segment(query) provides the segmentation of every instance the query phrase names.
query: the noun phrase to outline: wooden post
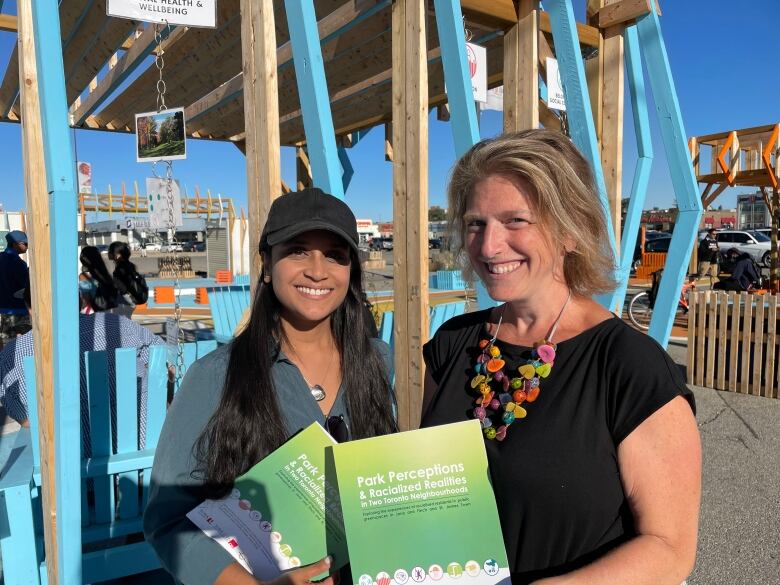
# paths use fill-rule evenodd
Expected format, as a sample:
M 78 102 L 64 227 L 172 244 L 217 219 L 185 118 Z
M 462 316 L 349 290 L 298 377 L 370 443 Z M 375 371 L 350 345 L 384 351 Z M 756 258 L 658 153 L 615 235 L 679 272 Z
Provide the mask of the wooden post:
M 34 337 L 41 474 L 41 486 L 47 579 L 50 584 L 81 582 L 81 543 L 80 452 L 72 447 L 80 442 L 80 403 L 78 392 L 66 392 L 79 384 L 78 344 L 72 344 L 74 331 L 78 331 L 77 298 L 77 221 L 78 205 L 75 182 L 75 164 L 69 130 L 57 3 L 53 0 L 33 0 L 18 3 L 20 77 L 24 171 L 27 209 L 29 213 L 32 311 Z M 39 59 L 46 67 L 37 68 Z
M 538 22 L 539 4 L 538 0 L 520 0 L 518 22 L 507 31 L 504 36 L 504 131 L 508 132 L 539 127 L 539 75 Z
M 601 83 L 601 128 L 599 132 L 601 140 L 601 160 L 610 207 L 616 245 L 615 250 L 620 254 L 621 227 L 622 178 L 624 97 L 624 50 L 623 25 L 619 24 L 603 30 L 599 59 L 602 64 L 600 68 L 602 74 Z M 604 0 L 603 5 L 613 4 L 615 0 Z
M 312 175 L 310 162 L 304 147 L 298 146 L 296 149 L 296 187 L 298 191 L 312 186 Z
M 257 283 L 260 272 L 259 241 L 262 228 L 273 200 L 281 194 L 279 115 L 277 77 L 277 52 L 273 0 L 241 0 L 240 6 L 241 10 L 244 107 L 246 135 L 248 222 L 250 265 L 250 283 Z
M 397 0 L 392 7 L 392 52 L 393 64 L 392 83 L 394 164 L 393 168 L 394 220 L 394 301 L 395 371 L 399 426 L 403 431 L 419 426 L 422 398 L 424 370 L 421 347 L 428 337 L 428 272 L 427 257 L 428 159 L 428 87 L 426 54 L 425 3 L 418 0 Z

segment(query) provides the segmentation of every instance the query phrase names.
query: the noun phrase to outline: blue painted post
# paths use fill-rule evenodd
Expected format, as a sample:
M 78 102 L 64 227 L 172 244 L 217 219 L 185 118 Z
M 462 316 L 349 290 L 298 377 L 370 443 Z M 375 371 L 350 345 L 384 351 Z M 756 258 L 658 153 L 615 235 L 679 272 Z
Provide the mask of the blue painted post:
M 480 137 L 466 53 L 465 34 L 459 0 L 434 0 L 441 53 L 447 92 L 447 98 L 450 105 L 451 119 L 456 157 L 460 157 L 479 141 Z
M 559 65 L 565 98 L 571 138 L 586 158 L 590 161 L 598 191 L 601 199 L 609 234 L 614 234 L 610 213 L 610 205 L 607 195 L 596 132 L 591 109 L 581 52 L 571 0 L 546 0 L 545 6 L 550 15 L 556 55 Z M 596 299 L 607 308 L 614 307 L 617 299 L 617 290 L 610 294 L 602 295 Z M 612 249 L 615 250 L 614 238 L 610 238 Z
M 655 11 L 655 3 L 651 3 L 653 11 L 637 20 L 637 29 L 642 46 L 649 80 L 653 93 L 662 137 L 679 210 L 648 333 L 662 345 L 666 347 L 670 335 L 681 289 L 686 273 L 696 231 L 702 214 L 702 207 L 686 141 L 686 135 L 658 16 Z
M 644 205 L 653 157 L 653 153 L 646 93 L 642 68 L 639 40 L 636 25 L 631 25 L 624 30 L 626 72 L 632 107 L 638 154 L 628 208 L 623 229 L 620 262 L 620 280 L 616 298 L 624 300 L 631 267 L 637 235 L 640 227 L 642 210 Z
M 77 200 L 75 184 L 75 163 L 68 121 L 58 4 L 57 0 L 32 0 L 32 8 L 46 177 L 50 206 L 49 222 L 52 245 L 51 249 L 52 317 L 52 361 L 53 367 L 55 427 L 54 437 L 57 511 L 56 534 L 58 554 L 58 583 L 81 583 L 81 514 L 80 449 L 72 447 L 80 444 L 80 393 L 71 390 L 80 386 L 78 343 L 72 343 L 79 326 L 77 307 Z
M 344 199 L 344 193 L 328 91 L 313 0 L 285 0 L 285 5 L 295 68 L 298 91 L 314 185 L 339 198 Z

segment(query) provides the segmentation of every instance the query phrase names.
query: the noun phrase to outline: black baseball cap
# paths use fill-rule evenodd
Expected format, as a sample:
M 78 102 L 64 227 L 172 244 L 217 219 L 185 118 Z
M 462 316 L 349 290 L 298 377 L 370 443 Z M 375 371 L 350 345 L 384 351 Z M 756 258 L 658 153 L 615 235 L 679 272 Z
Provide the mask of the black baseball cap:
M 287 193 L 274 200 L 261 236 L 260 248 L 277 245 L 303 233 L 314 230 L 326 230 L 342 237 L 353 250 L 357 253 L 359 240 L 355 216 L 347 205 L 341 200 L 317 188 L 308 188 L 300 191 Z

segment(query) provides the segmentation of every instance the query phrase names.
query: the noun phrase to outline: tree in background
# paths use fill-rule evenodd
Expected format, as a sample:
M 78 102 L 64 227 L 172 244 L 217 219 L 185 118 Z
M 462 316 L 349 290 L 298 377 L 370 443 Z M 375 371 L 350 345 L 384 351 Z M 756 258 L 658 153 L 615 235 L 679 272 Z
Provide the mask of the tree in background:
M 433 206 L 429 208 L 428 217 L 428 221 L 442 221 L 446 219 L 446 210 L 439 206 Z

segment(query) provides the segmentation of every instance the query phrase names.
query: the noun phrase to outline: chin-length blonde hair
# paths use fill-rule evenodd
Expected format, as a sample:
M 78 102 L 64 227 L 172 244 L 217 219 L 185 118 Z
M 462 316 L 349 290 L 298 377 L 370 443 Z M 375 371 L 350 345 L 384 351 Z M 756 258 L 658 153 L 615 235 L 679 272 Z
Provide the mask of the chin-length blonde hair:
M 533 189 L 530 194 L 539 225 L 548 236 L 553 249 L 562 249 L 565 242 L 572 242 L 575 246 L 568 245 L 564 261 L 564 279 L 575 294 L 588 296 L 613 290 L 616 286 L 614 274 L 616 265 L 606 225 L 604 210 L 598 195 L 589 164 L 569 139 L 559 132 L 541 129 L 535 129 L 506 134 L 477 143 L 457 162 L 452 172 L 448 188 L 449 225 L 453 248 L 461 258 L 465 258 L 465 230 L 464 216 L 469 198 L 478 182 L 493 175 L 524 179 Z

